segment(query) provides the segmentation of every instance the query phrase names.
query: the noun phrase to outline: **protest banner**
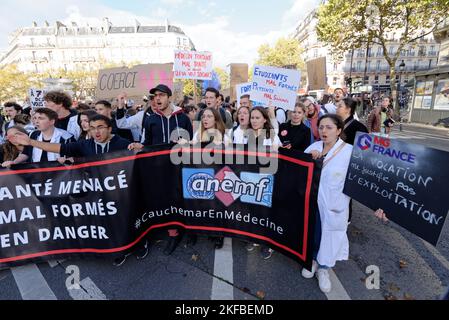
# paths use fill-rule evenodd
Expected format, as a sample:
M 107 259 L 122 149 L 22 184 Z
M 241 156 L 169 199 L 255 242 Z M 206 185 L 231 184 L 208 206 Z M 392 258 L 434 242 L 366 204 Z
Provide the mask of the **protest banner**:
M 188 149 L 183 149 L 181 165 L 174 160 L 179 156 L 179 150 L 168 145 L 148 148 L 138 155 L 127 151 L 105 154 L 86 159 L 79 159 L 74 166 L 61 166 L 57 164 L 30 164 L 0 171 L 0 266 L 26 263 L 34 259 L 45 260 L 74 255 L 96 255 L 112 257 L 116 254 L 130 249 L 152 230 L 177 226 L 193 232 L 242 238 L 252 242 L 263 243 L 310 268 L 312 261 L 312 251 L 318 184 L 322 165 L 312 160 L 310 156 L 295 151 L 283 150 L 281 154 L 258 153 L 242 149 L 214 149 L 214 156 L 224 163 L 228 158 L 240 157 L 236 164 L 205 164 L 205 158 L 211 156 L 211 149 L 192 146 Z M 276 161 L 279 168 L 276 173 L 265 173 L 261 171 L 271 161 Z
M 45 107 L 45 104 L 44 97 L 47 92 L 46 90 L 31 88 L 29 91 L 30 104 L 32 109 Z
M 300 83 L 301 73 L 296 70 L 278 68 L 256 65 L 254 68 L 251 100 L 258 101 L 269 107 L 271 106 L 275 107 L 279 107 L 285 110 L 294 110 L 295 105 Z
M 128 67 L 106 69 L 100 70 L 96 90 L 96 99 L 110 99 L 115 98 L 121 93 L 126 92 L 129 97 L 141 97 L 145 95 L 148 95 L 150 90 L 160 84 L 166 84 L 173 92 L 173 64 L 147 64 L 143 65 L 139 65 L 132 68 L 126 68 Z
M 449 203 L 441 199 L 448 199 L 449 192 L 448 188 L 442 188 L 449 179 L 449 171 L 446 166 L 449 161 L 449 153 L 419 145 L 359 132 L 356 137 L 352 157 L 345 184 L 344 193 L 373 210 L 383 209 L 389 219 L 393 221 L 432 244 L 436 245 L 445 222 L 449 207 Z
M 174 77 L 177 79 L 184 79 L 207 80 L 212 80 L 213 63 L 212 58 L 212 53 L 208 52 L 204 52 L 184 51 L 175 50 L 174 71 Z

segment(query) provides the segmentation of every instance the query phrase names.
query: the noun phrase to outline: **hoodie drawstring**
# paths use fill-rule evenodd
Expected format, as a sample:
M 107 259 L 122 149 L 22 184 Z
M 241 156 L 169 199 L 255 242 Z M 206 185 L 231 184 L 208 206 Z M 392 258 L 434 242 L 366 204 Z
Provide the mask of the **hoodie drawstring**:
M 162 116 L 160 115 L 159 115 L 161 120 L 163 133 L 163 141 L 165 144 L 165 129 L 164 120 Z
M 178 114 L 175 115 L 175 116 L 177 128 L 178 137 L 178 141 L 181 137 L 179 128 L 178 115 Z

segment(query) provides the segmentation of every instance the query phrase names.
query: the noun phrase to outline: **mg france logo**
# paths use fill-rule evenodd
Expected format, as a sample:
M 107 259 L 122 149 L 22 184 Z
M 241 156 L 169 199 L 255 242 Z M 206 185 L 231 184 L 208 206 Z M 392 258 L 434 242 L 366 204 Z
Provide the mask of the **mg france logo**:
M 272 197 L 274 181 L 274 176 L 271 175 L 247 172 L 242 172 L 239 178 L 229 167 L 225 167 L 215 174 L 214 169 L 199 169 L 183 168 L 183 194 L 185 199 L 200 200 L 213 200 L 216 198 L 228 207 L 233 203 L 239 199 L 244 203 L 249 203 L 268 207 L 272 207 Z
M 367 134 L 363 134 L 358 138 L 357 145 L 360 149 L 364 151 L 369 149 L 371 146 L 372 138 L 371 136 Z

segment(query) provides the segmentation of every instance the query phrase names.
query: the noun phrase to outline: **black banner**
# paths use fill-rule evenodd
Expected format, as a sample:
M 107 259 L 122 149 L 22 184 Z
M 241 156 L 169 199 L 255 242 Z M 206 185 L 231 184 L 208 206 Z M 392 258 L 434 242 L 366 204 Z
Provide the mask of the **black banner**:
M 344 191 L 347 195 L 374 210 L 383 209 L 387 214 L 388 218 L 432 244 L 436 245 L 444 225 L 449 207 L 449 190 L 445 187 L 449 180 L 449 153 L 419 145 L 386 138 L 380 136 L 358 133 L 355 142 Z
M 251 152 L 247 150 L 194 148 L 175 149 L 172 145 L 150 148 L 137 155 L 129 152 L 106 154 L 90 159 L 82 159 L 74 166 L 44 165 L 34 164 L 0 172 L 0 265 L 9 266 L 36 260 L 59 258 L 64 255 L 102 255 L 115 254 L 132 249 L 142 238 L 157 229 L 179 227 L 192 232 L 237 237 L 254 242 L 263 243 L 297 261 L 307 267 L 311 267 L 315 216 L 317 209 L 317 193 L 321 164 L 313 161 L 309 155 L 287 150 L 272 154 Z

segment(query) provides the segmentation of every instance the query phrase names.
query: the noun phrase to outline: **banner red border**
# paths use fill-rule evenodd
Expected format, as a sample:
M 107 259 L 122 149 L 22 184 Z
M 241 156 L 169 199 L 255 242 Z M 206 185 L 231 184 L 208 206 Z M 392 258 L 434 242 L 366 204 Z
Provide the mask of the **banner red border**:
M 310 211 L 310 205 L 309 200 L 312 186 L 314 163 L 309 163 L 283 155 L 275 153 L 266 153 L 235 150 L 206 149 L 196 148 L 190 149 L 182 149 L 193 153 L 212 152 L 224 154 L 228 154 L 254 156 L 261 156 L 280 159 L 303 166 L 308 167 L 308 178 L 306 186 L 306 195 L 304 211 L 304 231 L 302 253 L 297 252 L 267 237 L 262 236 L 238 230 L 199 226 L 190 226 L 177 222 L 172 222 L 158 225 L 154 225 L 149 228 L 137 239 L 133 242 L 123 247 L 111 249 L 95 249 L 91 248 L 79 249 L 64 249 L 30 254 L 2 259 L 0 259 L 0 264 L 5 263 L 18 261 L 52 255 L 57 255 L 75 253 L 91 253 L 108 254 L 124 251 L 134 246 L 152 230 L 172 226 L 180 226 L 188 230 L 199 230 L 224 232 L 242 235 L 266 241 L 300 258 L 301 260 L 306 261 L 307 253 L 308 231 L 308 227 Z M 179 150 L 165 150 L 118 158 L 75 165 L 63 167 L 48 168 L 26 169 L 16 171 L 10 170 L 4 172 L 0 172 L 0 176 L 35 173 L 42 172 L 52 172 L 76 170 L 88 167 L 108 165 L 109 164 L 131 161 L 138 159 L 160 156 L 179 152 Z

